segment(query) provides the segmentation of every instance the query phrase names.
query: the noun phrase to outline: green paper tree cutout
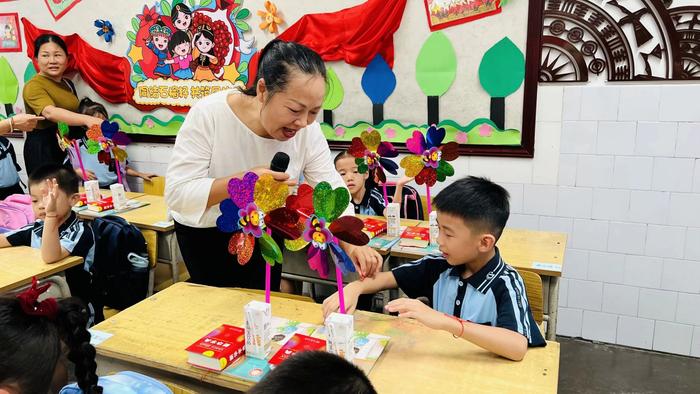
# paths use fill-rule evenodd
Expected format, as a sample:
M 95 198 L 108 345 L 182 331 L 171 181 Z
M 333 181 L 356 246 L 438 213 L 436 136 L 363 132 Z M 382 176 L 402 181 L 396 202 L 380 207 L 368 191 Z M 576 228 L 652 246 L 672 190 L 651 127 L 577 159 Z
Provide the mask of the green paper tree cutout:
M 17 99 L 19 88 L 19 84 L 16 76 L 9 63 L 3 55 L 0 59 L 0 103 L 4 104 L 5 106 L 6 115 L 9 116 L 13 114 L 13 105 Z
M 428 124 L 439 124 L 439 97 L 447 91 L 453 82 L 456 76 L 457 66 L 457 58 L 453 47 L 450 41 L 443 32 L 434 32 L 428 38 L 423 45 L 418 55 L 416 62 L 416 79 L 420 88 L 428 98 Z
M 37 74 L 36 70 L 34 67 L 33 63 L 30 61 L 27 65 L 27 66 L 24 73 L 24 82 L 25 84 Z
M 323 122 L 333 126 L 333 118 L 332 111 L 340 106 L 344 98 L 344 89 L 340 80 L 332 67 L 328 66 L 327 69 L 326 95 L 322 104 L 323 112 Z
M 523 53 L 519 49 L 508 37 L 505 37 L 487 51 L 482 58 L 479 68 L 479 82 L 491 97 L 490 118 L 501 130 L 505 129 L 504 125 L 505 115 L 505 98 L 517 90 L 523 84 L 525 73 L 525 61 Z

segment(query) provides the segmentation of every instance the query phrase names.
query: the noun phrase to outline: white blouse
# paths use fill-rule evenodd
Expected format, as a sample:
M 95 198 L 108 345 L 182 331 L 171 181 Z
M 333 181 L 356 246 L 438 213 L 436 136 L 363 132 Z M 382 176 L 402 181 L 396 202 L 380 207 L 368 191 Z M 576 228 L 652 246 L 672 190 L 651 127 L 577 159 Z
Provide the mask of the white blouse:
M 277 152 L 285 152 L 291 157 L 287 172 L 294 180 L 303 174 L 305 181 L 314 186 L 323 181 L 329 182 L 334 188 L 346 186 L 334 166 L 329 147 L 317 121 L 298 132 L 291 140 L 283 141 L 261 137 L 254 133 L 236 116 L 227 103 L 228 94 L 237 94 L 235 89 L 212 94 L 198 101 L 190 110 L 177 136 L 166 176 L 165 200 L 177 222 L 190 227 L 203 228 L 215 227 L 220 212 L 218 203 L 207 209 L 206 205 L 214 179 L 232 175 L 259 166 L 269 166 L 271 160 Z M 343 214 L 354 215 L 351 203 Z

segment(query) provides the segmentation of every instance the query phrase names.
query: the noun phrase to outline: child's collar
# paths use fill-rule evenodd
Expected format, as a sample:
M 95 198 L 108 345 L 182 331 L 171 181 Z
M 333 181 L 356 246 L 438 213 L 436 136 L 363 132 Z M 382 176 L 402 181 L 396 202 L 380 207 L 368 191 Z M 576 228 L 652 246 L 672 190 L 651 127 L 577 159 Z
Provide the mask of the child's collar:
M 478 291 L 485 294 L 490 287 L 495 278 L 499 276 L 505 265 L 500 255 L 498 248 L 494 246 L 494 256 L 480 269 L 467 278 L 463 280 L 474 287 Z M 461 278 L 467 267 L 466 263 L 452 268 L 449 275 Z

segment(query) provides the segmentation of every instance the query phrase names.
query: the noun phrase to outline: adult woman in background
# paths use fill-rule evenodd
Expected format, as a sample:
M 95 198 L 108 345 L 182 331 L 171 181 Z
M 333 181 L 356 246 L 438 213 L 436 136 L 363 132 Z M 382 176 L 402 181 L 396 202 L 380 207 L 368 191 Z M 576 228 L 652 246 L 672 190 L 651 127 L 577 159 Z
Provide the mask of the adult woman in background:
M 37 168 L 45 164 L 54 164 L 63 165 L 72 169 L 67 154 L 59 145 L 57 123 L 62 121 L 70 126 L 82 126 L 89 127 L 95 124 L 99 124 L 103 121 L 96 117 L 84 115 L 77 113 L 79 102 L 75 88 L 72 82 L 64 77 L 64 73 L 68 64 L 69 55 L 66 43 L 57 35 L 45 34 L 38 37 L 34 43 L 34 56 L 39 68 L 39 73 L 26 83 L 23 90 L 23 97 L 27 113 L 40 116 L 45 119 L 39 121 L 33 132 L 27 134 L 24 150 L 25 169 L 29 175 Z
M 329 147 L 319 125 L 315 120 L 325 95 L 325 65 L 318 54 L 299 44 L 273 40 L 261 52 L 255 84 L 247 90 L 231 90 L 217 93 L 204 98 L 192 107 L 178 134 L 166 178 L 165 198 L 173 213 L 178 242 L 192 281 L 196 283 L 218 286 L 256 288 L 264 288 L 265 268 L 257 245 L 251 261 L 241 267 L 227 249 L 231 234 L 220 232 L 216 226 L 220 202 L 229 197 L 228 183 L 231 178 L 241 178 L 248 170 L 260 174 L 271 174 L 276 180 L 293 184 L 297 182 L 289 176 L 302 174 L 312 186 L 326 180 L 335 188 L 346 186 L 334 168 Z M 382 265 L 381 255 L 370 248 L 340 243 L 352 259 L 361 275 L 370 276 Z M 274 172 L 269 169 L 269 164 L 276 152 L 286 152 L 291 158 L 287 172 Z M 272 290 L 278 288 L 281 276 L 281 265 L 277 264 L 272 269 Z M 345 213 L 353 215 L 351 205 Z

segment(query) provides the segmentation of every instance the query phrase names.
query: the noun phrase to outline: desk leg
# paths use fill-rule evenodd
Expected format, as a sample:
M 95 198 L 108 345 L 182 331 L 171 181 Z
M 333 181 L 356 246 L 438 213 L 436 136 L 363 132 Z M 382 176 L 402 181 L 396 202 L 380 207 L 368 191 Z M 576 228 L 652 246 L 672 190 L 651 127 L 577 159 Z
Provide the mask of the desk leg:
M 548 316 L 546 338 L 548 340 L 556 340 L 556 331 L 557 319 L 558 307 L 559 285 L 560 277 L 551 276 L 549 277 L 548 302 Z
M 179 253 L 179 249 L 176 238 L 174 232 L 167 235 L 169 237 L 170 255 L 170 260 L 172 275 L 173 285 L 179 281 L 179 263 L 177 257 Z

